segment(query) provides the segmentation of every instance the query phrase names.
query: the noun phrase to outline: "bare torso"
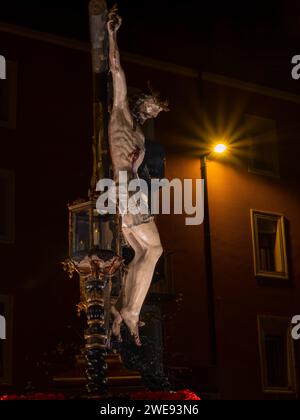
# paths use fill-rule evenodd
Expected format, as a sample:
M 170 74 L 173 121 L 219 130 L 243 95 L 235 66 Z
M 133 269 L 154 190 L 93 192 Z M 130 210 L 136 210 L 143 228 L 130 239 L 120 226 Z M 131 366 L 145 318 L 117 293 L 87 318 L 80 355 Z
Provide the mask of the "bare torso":
M 115 177 L 118 177 L 118 171 L 127 171 L 129 179 L 135 178 L 139 167 L 143 161 L 145 153 L 145 140 L 143 132 L 139 126 L 135 126 L 132 117 L 128 115 L 127 111 L 119 107 L 113 107 L 109 125 L 109 134 L 110 150 L 113 166 L 114 173 Z

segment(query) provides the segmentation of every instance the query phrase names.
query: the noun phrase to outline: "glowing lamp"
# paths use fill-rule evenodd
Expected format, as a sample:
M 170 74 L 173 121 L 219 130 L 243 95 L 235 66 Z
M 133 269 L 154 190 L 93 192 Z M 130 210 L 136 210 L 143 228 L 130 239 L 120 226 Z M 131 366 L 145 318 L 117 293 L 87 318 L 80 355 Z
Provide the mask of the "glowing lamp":
M 221 143 L 219 144 L 217 144 L 214 148 L 214 152 L 219 153 L 217 154 L 221 154 L 223 153 L 227 150 L 227 146 L 225 144 Z

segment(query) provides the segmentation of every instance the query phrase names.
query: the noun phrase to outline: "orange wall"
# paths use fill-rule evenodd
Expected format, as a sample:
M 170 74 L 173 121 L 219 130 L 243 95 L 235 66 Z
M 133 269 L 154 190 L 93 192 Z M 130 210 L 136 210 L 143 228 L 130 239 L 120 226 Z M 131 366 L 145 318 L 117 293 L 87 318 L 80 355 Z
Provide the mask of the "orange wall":
M 300 147 L 297 142 L 299 105 L 280 103 L 275 99 L 247 96 L 243 111 L 275 119 L 278 126 L 281 178 L 277 179 L 249 173 L 247 169 L 247 138 L 241 135 L 237 142 L 233 141 L 231 153 L 225 158 L 208 161 L 208 183 L 214 277 L 216 301 L 217 333 L 221 394 L 225 398 L 262 398 L 257 326 L 257 314 L 268 314 L 292 318 L 293 315 L 300 313 L 300 236 L 300 215 L 299 189 L 298 185 L 299 175 L 298 159 Z M 258 281 L 254 275 L 254 270 L 250 216 L 250 209 L 281 213 L 285 215 L 288 225 L 287 240 L 289 252 L 290 272 L 291 282 L 275 279 L 267 284 Z M 224 115 L 228 115 L 227 122 L 232 119 L 238 93 L 223 89 L 224 106 L 228 105 Z M 210 86 L 205 93 L 211 98 L 209 106 L 212 113 L 213 102 L 220 94 L 220 89 Z M 236 122 L 236 131 L 241 125 L 242 115 Z M 299 346 L 296 342 L 296 352 L 299 358 Z M 227 100 L 231 93 L 231 101 Z

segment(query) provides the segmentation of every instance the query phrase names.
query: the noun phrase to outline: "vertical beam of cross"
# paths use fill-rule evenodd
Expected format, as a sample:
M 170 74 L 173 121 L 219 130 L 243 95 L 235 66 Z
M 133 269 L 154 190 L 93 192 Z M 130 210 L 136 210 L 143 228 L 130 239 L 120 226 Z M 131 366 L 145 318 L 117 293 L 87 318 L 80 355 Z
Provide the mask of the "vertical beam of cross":
M 93 147 L 93 170 L 91 182 L 91 187 L 90 196 L 95 195 L 96 184 L 101 178 L 109 176 L 108 131 L 108 108 L 107 104 L 108 78 L 108 40 L 106 24 L 107 20 L 107 5 L 105 0 L 91 0 L 89 4 L 90 28 L 93 78 L 93 108 L 94 120 Z

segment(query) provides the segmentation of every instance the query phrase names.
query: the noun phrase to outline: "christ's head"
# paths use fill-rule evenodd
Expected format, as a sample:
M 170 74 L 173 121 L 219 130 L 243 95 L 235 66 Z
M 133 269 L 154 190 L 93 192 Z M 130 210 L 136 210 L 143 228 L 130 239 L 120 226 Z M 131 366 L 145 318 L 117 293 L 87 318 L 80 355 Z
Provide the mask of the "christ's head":
M 150 94 L 146 93 L 142 93 L 131 98 L 130 103 L 131 112 L 135 120 L 140 124 L 144 124 L 146 120 L 157 117 L 160 112 L 165 111 L 169 111 L 168 105 L 167 101 L 164 101 L 160 99 L 159 95 L 151 92 Z

